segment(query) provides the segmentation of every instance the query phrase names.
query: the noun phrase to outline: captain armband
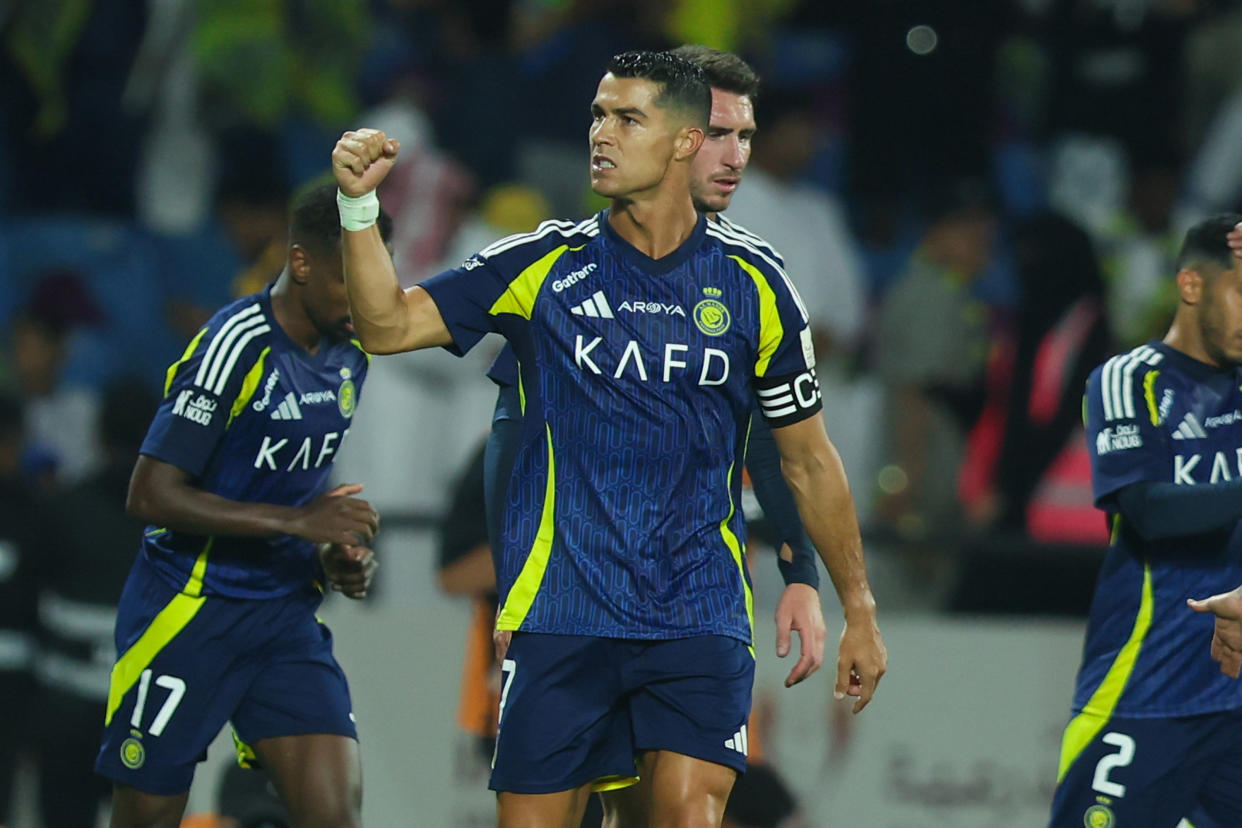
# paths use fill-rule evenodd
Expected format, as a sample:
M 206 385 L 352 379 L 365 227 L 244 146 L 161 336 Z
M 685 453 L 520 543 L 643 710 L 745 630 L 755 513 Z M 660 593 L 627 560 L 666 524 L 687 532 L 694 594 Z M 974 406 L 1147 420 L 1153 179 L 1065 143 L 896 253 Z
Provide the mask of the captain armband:
M 337 199 L 339 215 L 342 228 L 353 231 L 363 230 L 374 225 L 377 221 L 380 209 L 380 204 L 375 191 L 373 190 L 360 197 L 351 197 L 344 194 L 338 189 Z
M 755 377 L 754 385 L 759 406 L 767 422 L 774 428 L 795 424 L 819 412 L 823 408 L 819 383 L 814 371 L 808 369 L 797 373 L 776 377 Z

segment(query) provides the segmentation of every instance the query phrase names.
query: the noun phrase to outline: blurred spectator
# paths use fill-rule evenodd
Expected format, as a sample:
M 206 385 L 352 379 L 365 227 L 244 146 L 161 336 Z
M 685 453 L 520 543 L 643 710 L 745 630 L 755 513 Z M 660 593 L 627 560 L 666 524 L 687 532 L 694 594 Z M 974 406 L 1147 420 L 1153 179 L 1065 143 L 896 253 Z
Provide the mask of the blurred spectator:
M 35 702 L 30 670 L 36 624 L 35 603 L 37 568 L 37 556 L 44 550 L 41 532 L 45 524 L 39 519 L 37 505 L 21 472 L 22 412 L 20 403 L 14 396 L 0 394 L 0 703 L 5 711 L 6 725 L 0 731 L 0 824 L 10 824 L 13 783 L 18 757 L 29 738 L 34 736 L 31 713 Z
M 805 90 L 761 92 L 755 116 L 759 124 L 744 185 L 735 193 L 727 216 L 763 238 L 784 258 L 785 267 L 809 311 L 819 358 L 851 351 L 866 323 L 866 287 L 860 259 L 843 210 L 834 197 L 819 188 L 798 181 L 822 140 L 812 116 L 810 97 Z
M 15 322 L 12 334 L 12 359 L 16 389 L 26 401 L 25 426 L 27 472 L 49 485 L 66 485 L 79 480 L 95 466 L 100 456 L 94 426 L 99 403 L 97 391 L 82 384 L 67 380 L 62 375 L 71 337 L 78 327 L 100 324 L 104 317 L 80 276 L 73 271 L 51 271 L 40 278 L 31 291 L 24 311 Z
M 48 502 L 50 538 L 40 569 L 38 602 L 42 646 L 35 667 L 40 687 L 38 725 L 40 736 L 35 750 L 40 805 L 45 828 L 76 828 L 94 824 L 99 806 L 108 796 L 112 786 L 92 768 L 98 750 L 111 669 L 116 657 L 114 642 L 115 607 L 141 539 L 142 524 L 124 513 L 130 473 L 157 403 L 148 382 L 122 378 L 105 390 L 96 428 L 103 450 L 103 463 L 93 474 Z
M 1064 451 L 1086 451 L 1081 429 L 1082 390 L 1090 371 L 1111 353 L 1104 284 L 1091 240 L 1081 228 L 1062 216 L 1045 212 L 1016 227 L 1014 245 L 1020 292 L 1014 338 L 995 342 L 988 369 L 988 402 L 972 433 L 958 489 L 972 525 L 1021 532 L 1028 531 L 1028 512 L 1035 507 L 1040 541 L 1107 541 L 1104 524 L 1094 507 L 1088 474 L 1072 492 L 1073 478 L 1060 478 L 1057 498 L 1045 490 L 1039 502 L 1031 503 Z M 1059 538 L 1048 534 L 1058 526 L 1062 533 Z
M 875 368 L 886 388 L 884 439 L 887 443 L 886 466 L 880 473 L 879 517 L 905 536 L 913 537 L 955 529 L 961 520 L 955 491 L 967 432 L 979 415 L 983 400 L 983 383 L 993 319 L 990 308 L 972 294 L 972 289 L 994 258 L 993 242 L 996 220 L 988 193 L 981 183 L 963 179 L 934 192 L 927 211 L 928 227 L 904 274 L 885 297 L 875 328 Z
M 147 4 L 121 0 L 51 0 L 15 3 L 0 39 L 0 144 L 6 158 L 29 160 L 9 165 L 1 178 L 5 207 L 26 214 L 57 210 L 130 216 L 134 209 L 134 178 L 138 157 L 133 143 L 143 132 L 144 116 L 121 104 L 126 80 L 146 24 Z M 32 159 L 56 160 L 37 164 Z

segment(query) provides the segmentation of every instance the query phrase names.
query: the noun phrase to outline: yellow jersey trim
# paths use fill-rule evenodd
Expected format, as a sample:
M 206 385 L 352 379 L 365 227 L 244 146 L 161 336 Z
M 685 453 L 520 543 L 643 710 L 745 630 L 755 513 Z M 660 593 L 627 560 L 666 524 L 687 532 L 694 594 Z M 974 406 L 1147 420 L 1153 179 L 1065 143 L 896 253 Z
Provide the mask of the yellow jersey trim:
M 355 338 L 350 338 L 350 343 L 363 353 L 369 366 L 372 359 L 372 354 L 366 351 L 359 339 Z
M 744 551 L 737 537 L 727 525 L 736 512 L 735 505 L 732 500 L 731 479 L 734 466 L 731 463 L 727 476 L 726 487 L 730 497 L 730 507 L 727 517 L 720 523 L 720 530 L 725 543 L 731 553 L 738 568 L 739 574 L 743 588 L 746 610 L 751 637 L 753 642 L 754 633 L 753 594 L 746 577 L 746 567 Z M 753 643 L 748 647 L 753 659 L 755 656 Z
M 1155 383 L 1160 374 L 1158 370 L 1146 371 L 1143 382 L 1144 397 L 1152 426 L 1159 426 L 1161 422 L 1158 405 L 1155 396 Z
M 269 345 L 261 351 L 257 360 L 245 376 L 237 397 L 234 402 L 226 426 L 226 430 L 233 421 L 245 408 L 256 392 L 264 372 L 266 358 L 271 349 Z
M 784 334 L 782 322 L 777 308 L 776 297 L 767 280 L 760 271 L 737 255 L 730 255 L 729 258 L 734 260 L 751 278 L 756 286 L 759 298 L 759 316 L 760 320 L 759 355 L 754 371 L 756 378 L 765 376 L 771 359 L 782 341 Z
M 545 424 L 547 434 L 548 466 L 544 503 L 540 525 L 531 549 L 498 617 L 496 625 L 497 630 L 518 630 L 532 607 L 546 571 L 555 534 L 554 520 L 555 504 L 555 463 L 550 428 Z
M 591 788 L 593 792 L 602 792 L 622 789 L 637 784 L 641 779 L 636 776 L 629 776 L 613 775 L 598 778 L 592 782 Z
M 208 329 L 207 327 L 203 327 L 189 343 L 179 359 L 170 365 L 166 371 L 166 374 L 163 395 L 166 397 L 169 393 L 177 372 L 181 365 L 191 358 Z
M 1058 784 L 1063 780 L 1073 764 L 1109 721 L 1136 663 L 1145 637 L 1151 625 L 1154 605 L 1152 578 L 1150 566 L 1145 564 L 1141 598 L 1135 622 L 1129 639 L 1119 652 L 1108 672 L 1081 712 L 1068 725 L 1063 736 L 1057 780 Z
M 534 302 L 553 265 L 569 249 L 567 245 L 563 245 L 551 251 L 527 267 L 511 282 L 489 310 L 490 316 L 504 313 L 513 314 L 529 320 L 531 316 Z

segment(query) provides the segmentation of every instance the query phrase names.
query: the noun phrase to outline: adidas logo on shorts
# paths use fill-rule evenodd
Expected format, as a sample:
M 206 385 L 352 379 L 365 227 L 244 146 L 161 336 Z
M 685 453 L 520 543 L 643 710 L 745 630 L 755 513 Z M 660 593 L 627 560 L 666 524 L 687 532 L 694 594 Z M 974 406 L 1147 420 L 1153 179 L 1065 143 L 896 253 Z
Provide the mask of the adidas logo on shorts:
M 725 747 L 737 751 L 743 756 L 748 756 L 748 748 L 747 725 L 743 725 L 731 738 L 725 741 Z

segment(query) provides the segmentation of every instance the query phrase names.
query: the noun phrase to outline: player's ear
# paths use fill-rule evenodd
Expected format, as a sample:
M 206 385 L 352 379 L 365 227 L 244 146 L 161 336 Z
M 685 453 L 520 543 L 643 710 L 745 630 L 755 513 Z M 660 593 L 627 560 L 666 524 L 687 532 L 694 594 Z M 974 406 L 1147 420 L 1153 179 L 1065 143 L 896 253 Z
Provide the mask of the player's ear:
M 1205 282 L 1204 277 L 1196 269 L 1184 268 L 1177 272 L 1175 279 L 1179 295 L 1182 302 L 1189 305 L 1197 305 L 1201 301 Z
M 304 247 L 296 244 L 290 247 L 288 255 L 288 269 L 294 281 L 301 285 L 305 285 L 309 279 L 311 268 L 310 256 Z
M 674 158 L 679 161 L 692 159 L 698 151 L 704 140 L 704 131 L 699 126 L 687 125 L 678 130 L 675 140 L 675 147 Z

